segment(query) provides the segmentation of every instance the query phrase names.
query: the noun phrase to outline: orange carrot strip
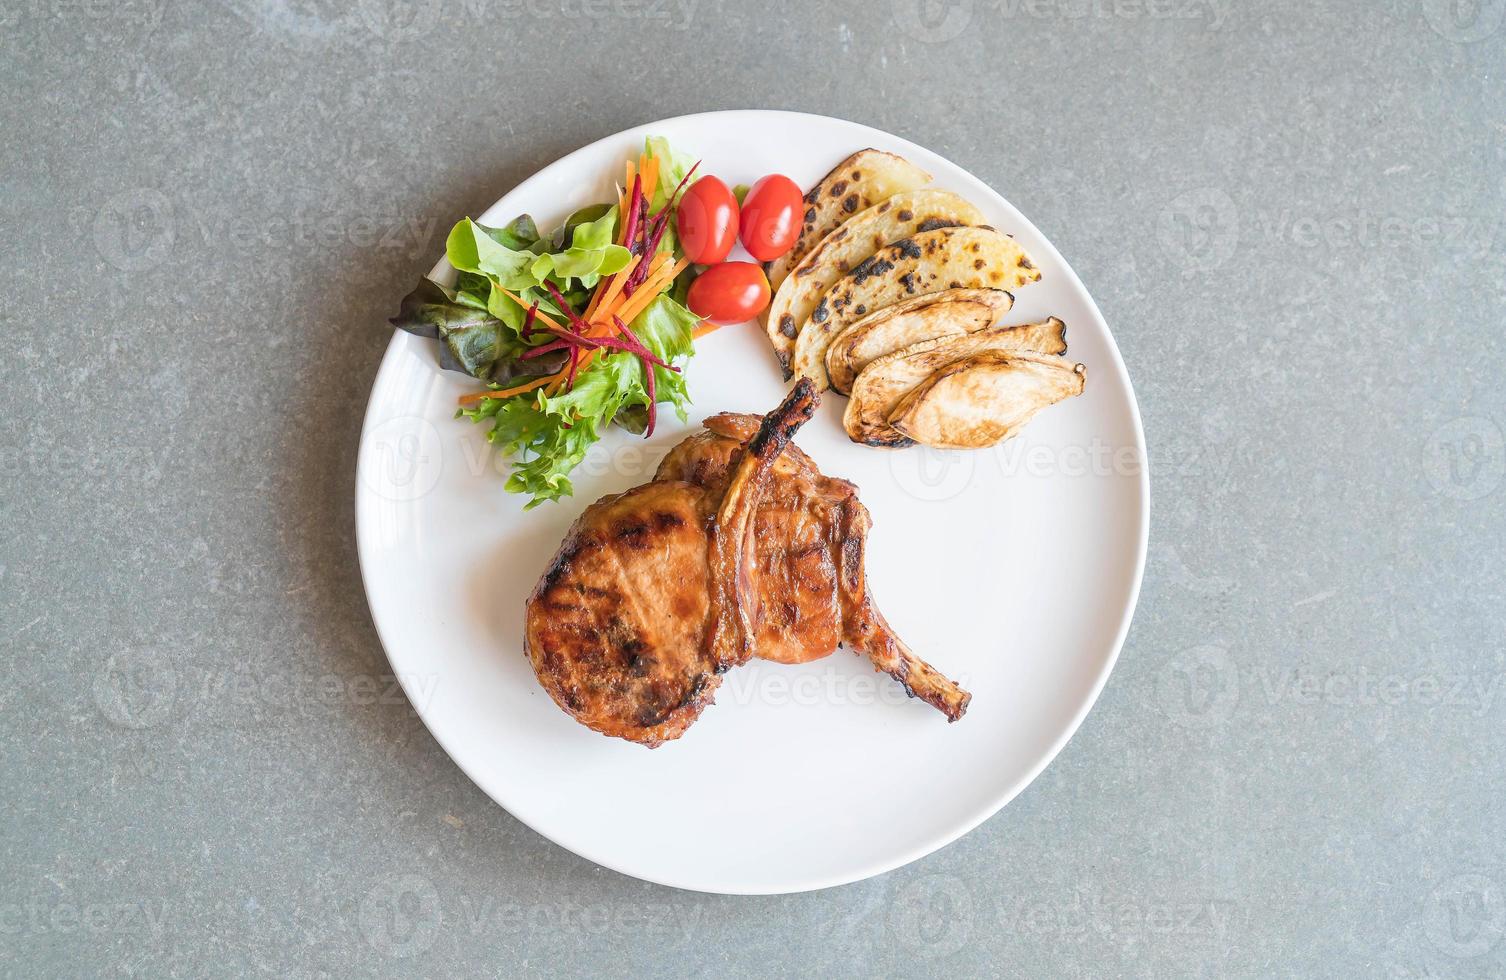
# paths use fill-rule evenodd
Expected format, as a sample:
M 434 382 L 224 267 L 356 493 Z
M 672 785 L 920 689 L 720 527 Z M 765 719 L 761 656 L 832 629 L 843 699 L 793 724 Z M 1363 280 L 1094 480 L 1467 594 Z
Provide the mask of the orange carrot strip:
M 643 259 L 636 256 L 622 271 L 614 275 L 608 283 L 603 283 L 596 293 L 583 318 L 590 322 L 598 322 L 598 311 L 610 311 L 620 295 L 630 274 Z M 608 314 L 604 313 L 599 318 L 610 319 Z
M 469 393 L 460 397 L 458 402 L 462 405 L 470 405 L 489 399 L 507 398 L 533 390 L 555 379 L 558 375 L 546 376 L 516 387 L 498 391 L 486 391 Z
M 652 275 L 622 306 L 616 313 L 625 323 L 629 323 L 669 286 L 682 270 L 689 265 L 689 259 L 683 259 L 679 262 Z
M 599 283 L 583 315 L 583 319 L 590 322 L 595 309 L 599 306 L 603 295 L 608 289 L 613 277 L 609 277 Z
M 659 157 L 646 156 L 640 160 L 639 172 L 642 180 L 643 193 L 646 199 L 652 201 L 657 187 L 660 165 Z
M 516 294 L 502 287 L 498 287 L 501 291 L 525 310 L 529 309 L 532 304 L 526 303 Z M 560 325 L 541 310 L 536 313 L 536 319 L 553 328 L 560 329 Z
M 592 336 L 604 336 L 618 332 L 610 321 L 614 315 L 629 324 L 660 295 L 689 264 L 688 258 L 666 268 L 671 258 L 668 253 L 660 253 L 654 258 L 659 271 L 651 274 L 633 295 L 623 302 L 617 311 L 608 311 L 602 314 L 608 319 L 608 324 L 592 324 L 603 329 L 593 330 Z M 602 347 L 583 352 L 577 371 L 585 371 Z M 553 383 L 549 394 L 554 395 L 563 378 Z
M 598 292 L 583 318 L 597 326 L 611 326 L 611 317 L 614 307 L 618 304 L 629 277 L 640 262 L 645 260 L 641 257 L 637 257 L 621 272 L 616 275 L 609 284 L 605 284 Z M 662 267 L 663 254 L 654 257 L 650 270 Z
M 723 325 L 704 320 L 693 332 L 693 339 L 699 339 L 719 329 Z

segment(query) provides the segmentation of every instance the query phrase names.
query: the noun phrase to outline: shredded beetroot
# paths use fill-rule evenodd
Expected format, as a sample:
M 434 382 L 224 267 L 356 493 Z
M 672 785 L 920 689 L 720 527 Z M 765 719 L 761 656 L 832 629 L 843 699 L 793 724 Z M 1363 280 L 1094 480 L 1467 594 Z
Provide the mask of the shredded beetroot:
M 539 304 L 536 299 L 528 310 L 522 327 L 520 333 L 521 337 L 526 340 L 531 337 L 533 329 L 538 313 Z
M 613 315 L 612 320 L 622 336 L 614 337 L 595 337 L 586 335 L 591 326 L 567 301 L 555 284 L 546 280 L 543 285 L 576 330 L 550 325 L 545 327 L 556 339 L 523 352 L 519 359 L 529 359 L 560 350 L 568 350 L 569 358 L 565 386 L 566 390 L 573 389 L 582 351 L 601 348 L 629 353 L 639 358 L 645 370 L 645 388 L 649 402 L 645 439 L 652 434 L 656 421 L 656 382 L 654 370 L 656 366 L 679 374 L 680 368 L 668 364 L 647 348 L 620 316 Z M 538 301 L 530 309 L 526 324 L 531 324 L 537 316 Z M 653 240 L 657 248 L 658 235 L 662 233 L 664 223 L 660 220 Z M 665 213 L 670 209 L 666 204 Z
M 647 202 L 643 194 L 641 186 L 641 175 L 635 175 L 631 188 L 628 203 L 628 212 L 624 217 L 624 240 L 635 255 L 642 253 L 637 249 L 637 242 L 640 224 L 647 207 Z
M 631 346 L 624 344 L 624 348 L 636 354 L 643 363 L 645 375 L 645 387 L 648 400 L 647 421 L 644 438 L 649 438 L 653 433 L 656 423 L 657 409 L 655 366 L 659 366 L 679 374 L 680 369 L 667 364 L 652 353 L 620 318 L 614 315 L 612 320 Z
M 647 420 L 644 436 L 645 440 L 653 435 L 656 423 L 656 406 L 655 373 L 654 367 L 650 364 L 645 363 L 644 367 L 646 378 L 646 392 L 648 401 L 647 412 Z
M 578 342 L 589 340 L 584 335 L 585 331 L 589 330 L 589 324 L 572 308 L 558 289 L 553 283 L 546 280 L 544 284 L 552 297 L 576 329 L 577 333 L 573 333 L 563 328 L 552 328 L 551 331 L 557 336 L 568 339 L 573 339 Z
M 660 213 L 662 215 L 667 214 L 673 207 L 677 198 L 690 178 L 697 170 L 701 161 L 698 160 L 687 172 L 668 199 L 667 198 L 665 206 Z
M 570 340 L 560 339 L 524 351 L 519 357 L 520 360 L 532 358 L 573 346 Z
M 624 284 L 623 295 L 628 298 L 646 281 L 651 261 L 650 257 L 655 254 L 681 191 L 699 166 L 699 160 L 689 170 L 659 212 L 643 222 L 642 227 L 638 229 L 646 238 L 641 252 L 636 253 L 646 257 L 640 262 Z M 651 223 L 653 232 L 648 232 Z
M 640 341 L 627 324 L 614 314 L 613 322 L 622 333 L 625 339 L 622 343 L 622 349 L 628 350 L 646 361 L 676 373 L 680 373 L 680 368 L 670 365 L 659 358 Z

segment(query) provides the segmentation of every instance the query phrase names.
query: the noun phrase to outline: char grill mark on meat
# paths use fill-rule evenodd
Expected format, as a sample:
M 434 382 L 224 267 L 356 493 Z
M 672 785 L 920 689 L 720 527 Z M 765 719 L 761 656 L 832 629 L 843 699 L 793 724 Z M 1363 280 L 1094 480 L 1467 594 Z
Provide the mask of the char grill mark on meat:
M 818 396 L 811 384 L 802 382 L 729 459 L 716 488 L 679 481 L 656 481 L 595 502 L 576 521 L 525 606 L 525 650 L 543 687 L 565 711 L 593 730 L 653 747 L 680 736 L 712 700 L 725 670 L 750 659 L 754 647 L 749 543 L 760 495 L 792 434 L 812 415 Z
M 804 662 L 829 655 L 841 640 L 869 658 L 876 668 L 898 680 L 912 696 L 919 697 L 955 721 L 964 714 L 971 696 L 914 654 L 892 630 L 874 604 L 866 578 L 865 558 L 870 519 L 851 482 L 823 476 L 809 457 L 793 445 L 777 460 L 754 517 L 754 561 L 748 611 L 753 615 L 752 633 L 758 657 L 788 663 Z M 705 431 L 691 436 L 672 449 L 659 469 L 656 479 L 696 483 L 714 491 L 727 482 L 738 447 L 760 426 L 758 416 L 725 413 L 704 420 Z

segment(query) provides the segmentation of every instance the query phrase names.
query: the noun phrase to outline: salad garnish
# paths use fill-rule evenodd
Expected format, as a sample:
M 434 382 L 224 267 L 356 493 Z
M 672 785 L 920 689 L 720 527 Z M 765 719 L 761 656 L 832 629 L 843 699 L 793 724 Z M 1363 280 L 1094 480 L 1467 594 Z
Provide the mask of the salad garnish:
M 446 255 L 457 276 L 450 285 L 426 278 L 403 300 L 394 326 L 440 341 L 440 366 L 468 374 L 489 386 L 461 397 L 457 415 L 488 426 L 487 438 L 512 459 L 506 490 L 530 496 L 527 508 L 573 493 L 569 474 L 612 423 L 647 437 L 655 431 L 658 403 L 667 403 L 684 422 L 689 401 L 682 369 L 693 353 L 693 338 L 708 332 L 683 303 L 693 272 L 679 245 L 672 219 L 678 197 L 699 164 L 652 136 L 636 161 L 628 161 L 617 201 L 576 210 L 554 233 L 541 236 L 531 216 L 521 215 L 503 227 L 488 227 L 466 217 L 455 225 L 446 242 Z
M 701 165 L 659 137 L 648 137 L 637 160 L 627 160 L 616 200 L 577 209 L 552 234 L 541 235 L 531 215 L 521 215 L 499 228 L 464 218 L 447 237 L 446 254 L 454 280 L 423 279 L 403 300 L 393 326 L 440 342 L 440 367 L 465 373 L 488 387 L 460 396 L 457 415 L 488 426 L 487 438 L 512 460 L 505 490 L 530 496 L 527 508 L 574 493 L 569 475 L 612 424 L 649 438 L 658 423 L 658 404 L 665 403 L 685 422 L 689 400 L 683 374 L 696 339 L 726 324 L 753 319 L 769 304 L 770 288 L 762 268 L 754 263 L 725 261 L 740 233 L 748 250 L 762 260 L 784 254 L 798 229 L 799 199 L 772 201 L 760 189 L 795 184 L 776 174 L 735 195 L 713 175 L 691 182 Z M 749 209 L 739 222 L 744 195 Z

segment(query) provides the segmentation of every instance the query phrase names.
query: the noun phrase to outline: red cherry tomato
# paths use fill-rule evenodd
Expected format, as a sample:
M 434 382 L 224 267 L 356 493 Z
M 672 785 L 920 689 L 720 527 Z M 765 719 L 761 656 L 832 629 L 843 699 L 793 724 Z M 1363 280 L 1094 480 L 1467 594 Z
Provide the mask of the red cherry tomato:
M 800 234 L 804 205 L 801 189 L 789 178 L 778 173 L 763 178 L 754 184 L 744 198 L 740 221 L 740 239 L 745 249 L 758 261 L 768 262 L 790 251 Z
M 685 191 L 677 207 L 676 226 L 681 244 L 686 256 L 694 263 L 710 265 L 724 261 L 735 243 L 739 222 L 739 210 L 735 196 L 720 179 L 709 175 L 699 179 Z
M 769 304 L 771 295 L 770 286 L 761 266 L 750 262 L 724 262 L 707 269 L 693 281 L 688 292 L 687 301 L 690 310 L 698 316 L 718 324 L 735 324 L 753 319 Z

